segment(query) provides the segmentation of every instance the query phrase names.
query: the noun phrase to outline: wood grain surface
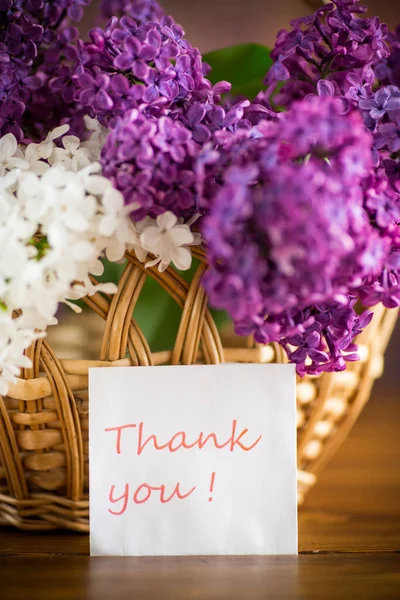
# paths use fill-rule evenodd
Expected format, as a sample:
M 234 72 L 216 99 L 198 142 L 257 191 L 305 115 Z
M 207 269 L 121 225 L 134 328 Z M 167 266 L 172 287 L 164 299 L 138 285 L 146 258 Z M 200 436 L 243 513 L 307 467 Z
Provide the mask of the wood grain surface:
M 319 600 L 334 598 L 369 599 L 400 599 L 400 593 L 400 406 L 397 343 L 394 339 L 389 352 L 387 375 L 375 387 L 373 397 L 348 439 L 322 475 L 299 515 L 299 557 L 133 558 L 88 558 L 89 545 L 87 536 L 63 532 L 28 534 L 9 529 L 0 530 L 0 600 L 119 600 L 187 600 L 220 599 L 308 598 Z

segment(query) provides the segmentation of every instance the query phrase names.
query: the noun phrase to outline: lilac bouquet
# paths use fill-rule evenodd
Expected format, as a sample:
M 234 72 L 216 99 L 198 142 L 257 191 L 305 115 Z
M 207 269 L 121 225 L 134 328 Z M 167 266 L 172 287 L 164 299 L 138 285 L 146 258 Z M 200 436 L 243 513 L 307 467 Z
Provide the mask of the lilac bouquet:
M 300 375 L 343 370 L 347 362 L 359 360 L 354 339 L 370 323 L 372 312 L 362 308 L 381 303 L 390 309 L 400 306 L 400 30 L 391 34 L 378 18 L 365 18 L 366 8 L 355 0 L 333 0 L 308 17 L 294 21 L 289 31 L 280 31 L 272 51 L 254 44 L 218 51 L 204 57 L 185 37 L 184 31 L 155 0 L 102 0 L 102 11 L 107 23 L 90 31 L 86 41 L 80 39 L 75 25 L 89 0 L 0 0 L 0 237 L 8 242 L 8 256 L 19 255 L 18 267 L 11 272 L 9 260 L 0 260 L 0 316 L 5 323 L 0 339 L 0 393 L 27 362 L 22 352 L 53 321 L 58 303 L 96 292 L 89 275 L 101 272 L 100 256 L 119 261 L 127 249 L 148 265 L 186 270 L 192 265 L 191 246 L 204 243 L 209 266 L 203 282 L 213 307 L 226 310 L 240 335 L 252 335 L 260 343 L 278 342 Z

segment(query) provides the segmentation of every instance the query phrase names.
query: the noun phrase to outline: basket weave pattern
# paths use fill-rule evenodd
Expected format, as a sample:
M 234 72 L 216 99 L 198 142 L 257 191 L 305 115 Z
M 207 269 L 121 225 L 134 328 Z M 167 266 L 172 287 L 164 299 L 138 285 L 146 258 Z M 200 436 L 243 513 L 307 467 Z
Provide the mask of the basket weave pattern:
M 45 530 L 59 527 L 85 532 L 89 530 L 88 474 L 88 368 L 95 366 L 149 366 L 154 365 L 235 362 L 258 363 L 286 362 L 285 354 L 277 344 L 262 346 L 250 342 L 234 347 L 224 347 L 212 316 L 207 307 L 207 297 L 200 283 L 207 266 L 203 250 L 198 247 L 193 253 L 201 262 L 191 283 L 187 283 L 175 270 L 169 269 L 160 275 L 156 268 L 147 269 L 130 254 L 115 296 L 108 298 L 99 294 L 86 298 L 86 302 L 105 323 L 99 360 L 57 359 L 47 340 L 39 340 L 28 350 L 34 367 L 24 370 L 21 379 L 11 387 L 8 397 L 0 398 L 0 524 L 6 524 L 29 530 Z M 372 323 L 359 338 L 361 362 L 350 363 L 346 371 L 298 380 L 297 390 L 298 424 L 298 487 L 300 504 L 308 489 L 316 482 L 316 476 L 347 435 L 369 396 L 374 379 L 382 373 L 384 352 L 398 313 L 378 307 Z M 169 293 L 182 309 L 182 316 L 173 351 L 152 352 L 138 324 L 132 316 L 147 276 L 152 277 Z

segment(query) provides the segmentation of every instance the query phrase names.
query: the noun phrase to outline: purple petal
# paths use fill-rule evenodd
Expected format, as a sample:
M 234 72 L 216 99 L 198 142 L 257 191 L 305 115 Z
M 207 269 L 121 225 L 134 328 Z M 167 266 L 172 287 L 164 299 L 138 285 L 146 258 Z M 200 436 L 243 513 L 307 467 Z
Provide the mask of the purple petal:
M 299 347 L 296 351 L 291 354 L 290 355 L 290 360 L 295 363 L 302 363 L 306 360 L 307 354 L 307 350 L 303 347 Z
M 335 90 L 334 86 L 330 81 L 323 79 L 318 81 L 317 86 L 317 92 L 320 97 L 333 97 L 335 94 Z
M 114 59 L 113 63 L 115 67 L 116 68 L 120 70 L 125 71 L 130 69 L 134 60 L 132 56 L 129 52 L 123 52 Z
M 386 110 L 395 111 L 396 111 L 400 110 L 400 96 L 396 97 L 392 97 L 387 101 L 386 106 Z
M 132 66 L 132 72 L 136 78 L 143 80 L 146 80 L 147 76 L 149 72 L 149 68 L 147 64 L 144 61 L 140 60 L 136 60 Z
M 93 105 L 96 108 L 100 110 L 111 110 L 113 106 L 113 101 L 106 91 L 101 89 L 97 92 Z
M 204 106 L 198 103 L 190 106 L 189 110 L 187 112 L 186 116 L 189 123 L 189 124 L 193 126 L 199 124 L 203 119 L 206 113 L 206 110 Z
M 330 359 L 326 353 L 313 348 L 309 348 L 308 354 L 311 359 L 312 360 L 316 362 L 326 362 Z
M 371 117 L 375 120 L 379 120 L 385 115 L 386 111 L 386 109 L 381 110 L 376 108 L 373 108 L 370 112 Z
M 271 68 L 268 74 L 278 81 L 285 81 L 289 79 L 290 78 L 290 74 L 288 70 L 284 64 L 278 60 Z

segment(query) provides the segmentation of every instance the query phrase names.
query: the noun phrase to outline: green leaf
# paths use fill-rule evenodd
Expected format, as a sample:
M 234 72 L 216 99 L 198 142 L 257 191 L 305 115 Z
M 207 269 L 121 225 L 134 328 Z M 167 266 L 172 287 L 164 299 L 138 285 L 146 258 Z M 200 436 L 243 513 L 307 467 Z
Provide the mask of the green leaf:
M 273 63 L 270 57 L 270 50 L 262 45 L 250 43 L 252 44 L 243 44 L 226 48 L 209 53 L 204 56 L 204 61 L 212 67 L 212 70 L 208 77 L 213 84 L 223 80 L 229 81 L 232 85 L 232 95 L 237 96 L 244 96 L 247 98 L 252 99 L 264 88 L 263 81 L 267 72 Z

